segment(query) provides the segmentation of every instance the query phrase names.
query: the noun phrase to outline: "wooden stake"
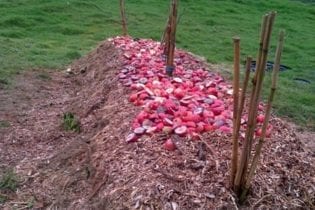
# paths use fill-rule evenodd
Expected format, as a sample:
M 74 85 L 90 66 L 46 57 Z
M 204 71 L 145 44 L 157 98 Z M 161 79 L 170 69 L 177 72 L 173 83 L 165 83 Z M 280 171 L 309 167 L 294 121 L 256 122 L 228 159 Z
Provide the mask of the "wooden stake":
M 257 144 L 255 154 L 254 156 L 245 185 L 244 189 L 241 195 L 241 200 L 244 200 L 246 196 L 250 186 L 251 181 L 254 175 L 255 171 L 257 167 L 261 152 L 264 141 L 265 138 L 270 116 L 272 103 L 276 89 L 276 85 L 278 78 L 278 72 L 279 72 L 281 56 L 283 48 L 284 36 L 284 31 L 280 31 L 278 45 L 276 50 L 275 61 L 273 71 L 272 80 L 272 84 L 269 97 L 265 116 L 265 120 L 263 124 L 262 131 L 262 136 L 260 137 L 258 145 Z
M 165 27 L 164 31 L 161 38 L 161 46 L 163 46 L 163 55 L 166 56 L 168 55 L 170 44 L 170 40 L 169 42 L 170 38 L 171 28 L 172 9 L 172 2 L 170 2 L 169 10 L 169 14 Z
M 170 24 L 171 19 L 172 7 L 172 2 L 170 2 L 169 8 L 169 12 L 168 19 L 167 19 L 163 34 L 162 35 L 161 40 L 161 44 L 162 44 L 167 40 L 166 38 L 167 34 L 169 34 L 170 25 L 171 23 Z
M 169 76 L 173 76 L 172 75 L 174 68 L 174 56 L 175 50 L 176 32 L 177 14 L 177 0 L 172 0 L 172 7 L 170 23 L 171 23 L 170 31 L 169 44 L 168 52 L 167 61 L 166 71 Z
M 162 46 L 164 43 L 163 55 L 167 56 L 169 51 L 170 45 L 170 39 L 171 27 L 170 18 L 169 16 L 168 21 L 164 32 L 163 39 L 164 39 L 162 43 L 161 41 Z
M 125 12 L 125 0 L 120 0 L 120 10 L 122 21 L 122 26 L 123 34 L 124 36 L 128 35 L 127 28 L 127 24 Z
M 265 37 L 266 30 L 268 21 L 269 14 L 265 14 L 262 19 L 261 29 L 259 45 L 259 49 L 257 58 L 256 63 L 255 69 L 255 73 L 252 83 L 253 81 L 253 85 L 256 85 L 257 78 L 258 72 L 257 74 L 260 64 L 261 64 L 261 60 L 263 51 L 263 44 Z
M 165 25 L 165 26 L 161 39 L 160 44 L 161 42 L 161 45 L 165 43 L 166 39 L 166 34 L 167 36 L 168 29 L 170 25 L 170 18 L 168 17 L 167 21 Z
M 254 77 L 252 81 L 253 86 L 252 89 L 249 106 L 249 113 L 253 112 L 252 111 L 255 95 L 256 86 L 257 80 L 257 75 L 258 75 L 262 52 L 263 50 L 263 43 L 266 31 L 268 19 L 268 15 L 264 15 L 262 20 L 260 38 L 260 42 L 259 44 L 260 46 L 257 59 L 256 62 L 256 68 Z M 245 142 L 244 146 L 243 147 L 241 155 L 240 164 L 239 163 L 234 183 L 234 190 L 238 193 L 239 189 L 244 172 L 245 165 L 247 161 L 247 152 L 249 144 L 248 136 L 249 134 L 248 135 L 249 126 L 246 131 Z M 252 121 L 251 120 L 251 116 L 249 114 L 248 118 L 248 122 Z
M 233 110 L 233 138 L 232 159 L 232 164 L 231 168 L 230 181 L 232 187 L 233 185 L 235 176 L 237 168 L 238 156 L 238 136 L 237 123 L 238 125 L 237 118 L 238 114 L 239 96 L 239 83 L 240 63 L 240 39 L 239 37 L 235 37 L 233 38 L 234 46 L 234 63 L 233 84 L 233 101 L 234 105 Z

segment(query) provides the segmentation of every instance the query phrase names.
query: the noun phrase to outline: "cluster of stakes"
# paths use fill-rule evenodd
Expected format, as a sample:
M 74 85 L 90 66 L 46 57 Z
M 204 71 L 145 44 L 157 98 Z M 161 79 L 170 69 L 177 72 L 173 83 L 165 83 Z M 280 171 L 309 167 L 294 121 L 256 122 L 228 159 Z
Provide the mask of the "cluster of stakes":
M 233 92 L 232 85 L 226 82 L 219 74 L 209 71 L 204 67 L 200 61 L 184 51 L 176 50 L 174 62 L 176 67 L 173 76 L 169 77 L 165 72 L 165 57 L 160 42 L 144 39 L 133 39 L 130 37 L 125 36 L 109 39 L 113 44 L 123 52 L 124 64 L 117 76 L 122 84 L 132 90 L 128 100 L 135 105 L 143 108 L 135 118 L 132 123 L 132 131 L 126 138 L 127 143 L 136 141 L 143 135 L 151 135 L 158 132 L 162 132 L 168 135 L 175 134 L 182 137 L 188 137 L 189 139 L 198 140 L 203 132 L 210 132 L 217 131 L 231 134 L 233 126 Z M 246 114 L 242 118 L 241 134 L 245 132 L 247 118 Z M 165 148 L 171 150 L 175 149 L 170 140 L 167 140 Z M 258 113 L 257 121 L 260 125 L 264 120 L 264 115 Z M 258 128 L 255 135 L 260 135 L 262 129 Z M 262 103 L 259 107 L 260 111 L 264 110 Z M 271 131 L 271 126 L 268 130 L 268 137 Z

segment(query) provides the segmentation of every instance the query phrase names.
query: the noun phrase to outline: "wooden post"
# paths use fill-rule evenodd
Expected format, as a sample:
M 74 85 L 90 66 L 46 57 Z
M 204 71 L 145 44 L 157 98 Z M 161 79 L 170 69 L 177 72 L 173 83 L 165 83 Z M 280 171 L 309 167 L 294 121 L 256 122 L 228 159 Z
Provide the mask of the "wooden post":
M 124 36 L 127 36 L 128 34 L 127 28 L 127 24 L 125 10 L 125 0 L 120 0 L 120 10 L 122 22 L 122 31 Z
M 272 103 L 276 89 L 276 85 L 278 77 L 278 72 L 279 72 L 281 56 L 283 48 L 284 36 L 284 31 L 280 31 L 278 45 L 276 51 L 274 67 L 273 69 L 272 84 L 269 97 L 265 116 L 265 120 L 263 124 L 262 131 L 262 135 L 259 140 L 259 142 L 256 148 L 255 154 L 252 162 L 244 188 L 240 198 L 242 202 L 245 198 L 249 189 L 251 181 L 254 175 L 255 171 L 257 167 L 261 152 L 264 141 L 265 138 L 270 116 Z
M 177 0 L 172 0 L 172 7 L 170 19 L 170 28 L 169 45 L 167 58 L 166 73 L 170 76 L 174 75 L 173 74 L 174 68 L 175 68 L 174 63 L 175 43 L 176 39 L 176 33 L 177 15 Z
M 239 37 L 235 37 L 233 38 L 234 46 L 234 63 L 233 84 L 233 104 L 234 102 L 233 111 L 233 138 L 232 159 L 232 164 L 231 168 L 230 181 L 232 187 L 233 185 L 235 176 L 237 168 L 238 156 L 238 134 L 237 126 L 238 122 L 237 122 L 239 99 L 239 84 L 240 64 L 240 39 Z

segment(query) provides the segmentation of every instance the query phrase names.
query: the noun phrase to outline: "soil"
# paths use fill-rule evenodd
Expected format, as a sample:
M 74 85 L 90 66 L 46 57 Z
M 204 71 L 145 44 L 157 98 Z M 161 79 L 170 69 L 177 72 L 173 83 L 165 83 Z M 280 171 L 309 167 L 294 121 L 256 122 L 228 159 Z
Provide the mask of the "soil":
M 19 177 L 19 184 L 16 192 L 0 191 L 0 195 L 7 201 L 0 203 L 0 209 L 171 209 L 314 209 L 315 203 L 315 169 L 314 162 L 315 158 L 314 133 L 301 131 L 295 126 L 274 116 L 271 121 L 275 127 L 273 136 L 265 144 L 261 161 L 246 203 L 240 207 L 228 185 L 231 150 L 231 136 L 215 133 L 206 133 L 200 141 L 190 141 L 174 136 L 178 149 L 172 152 L 165 150 L 162 145 L 165 139 L 163 134 L 143 137 L 139 142 L 127 144 L 125 138 L 130 129 L 130 123 L 139 110 L 127 101 L 128 90 L 118 82 L 116 75 L 121 65 L 121 53 L 108 42 L 103 42 L 93 52 L 69 65 L 71 70 L 67 72 L 40 70 L 29 71 L 17 76 L 14 86 L 7 89 L 0 89 L 0 174 L 12 167 Z M 80 122 L 80 132 L 66 131 L 62 128 L 63 114 L 71 111 Z

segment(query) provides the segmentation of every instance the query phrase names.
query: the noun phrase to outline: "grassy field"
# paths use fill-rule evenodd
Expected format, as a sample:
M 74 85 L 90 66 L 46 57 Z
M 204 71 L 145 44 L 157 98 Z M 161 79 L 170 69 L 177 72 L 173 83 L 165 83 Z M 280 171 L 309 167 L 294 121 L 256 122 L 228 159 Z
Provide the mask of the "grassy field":
M 280 73 L 280 80 L 279 89 L 275 102 L 275 111 L 280 115 L 287 116 L 299 123 L 314 128 L 315 124 L 315 73 L 315 6 L 312 1 L 268 0 L 263 1 L 251 0 L 202 0 L 196 1 L 180 0 L 180 22 L 177 39 L 178 46 L 203 56 L 210 62 L 232 64 L 232 38 L 235 34 L 241 36 L 242 60 L 248 54 L 256 56 L 261 17 L 266 11 L 276 10 L 278 14 L 274 29 L 269 60 L 273 60 L 278 31 L 282 28 L 286 30 L 286 37 L 282 63 L 291 67 L 293 69 Z M 94 48 L 98 42 L 108 37 L 120 34 L 118 1 L 106 0 L 85 1 L 81 0 L 62 0 L 58 1 L 42 0 L 0 0 L 0 83 L 10 83 L 12 76 L 20 71 L 35 68 L 62 69 L 74 59 L 78 58 Z M 126 0 L 129 32 L 134 37 L 152 38 L 159 40 L 165 24 L 169 4 L 167 0 Z M 294 81 L 296 77 L 309 80 L 312 84 L 304 84 Z M 271 77 L 267 73 L 267 80 Z

